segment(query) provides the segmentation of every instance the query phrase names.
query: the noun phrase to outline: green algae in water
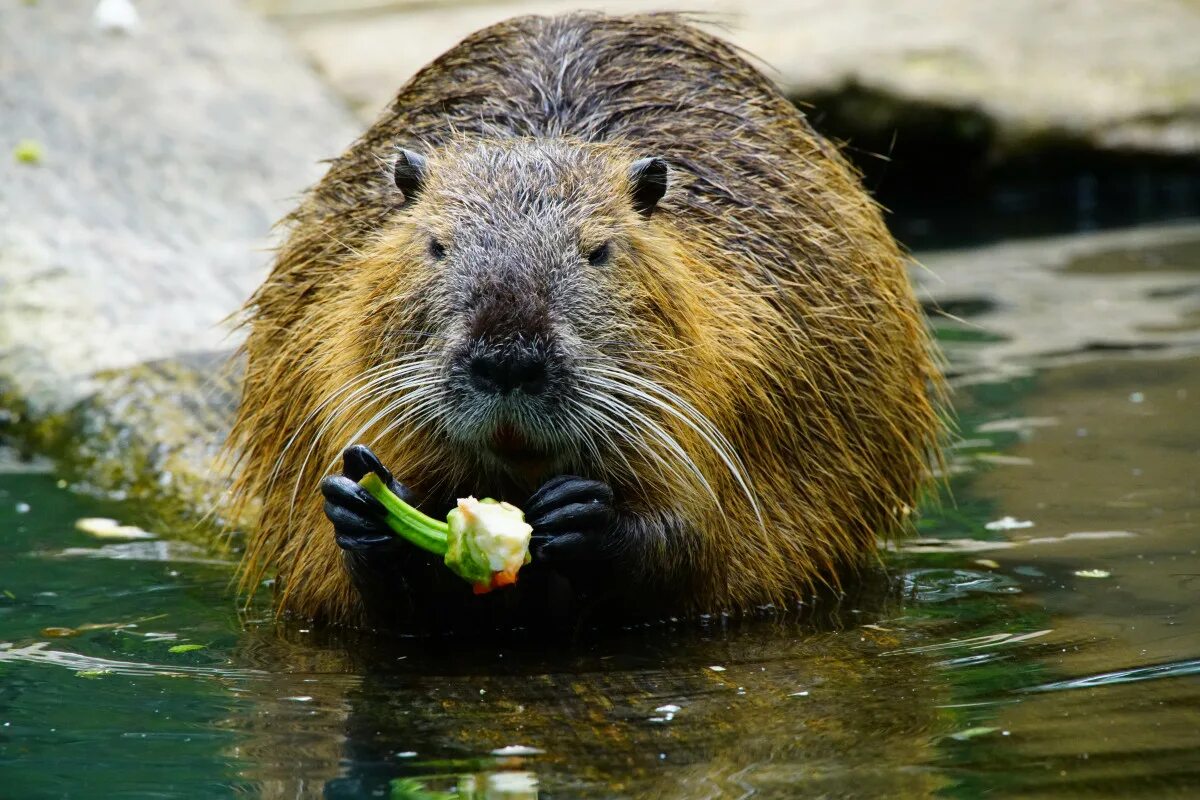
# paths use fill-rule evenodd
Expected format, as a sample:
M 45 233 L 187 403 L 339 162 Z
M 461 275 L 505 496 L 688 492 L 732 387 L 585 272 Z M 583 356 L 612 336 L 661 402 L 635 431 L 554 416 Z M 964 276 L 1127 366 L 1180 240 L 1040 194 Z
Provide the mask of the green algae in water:
M 108 669 L 88 669 L 84 670 L 79 670 L 74 674 L 78 677 L 88 679 L 95 679 L 106 676 L 111 675 L 112 671 Z

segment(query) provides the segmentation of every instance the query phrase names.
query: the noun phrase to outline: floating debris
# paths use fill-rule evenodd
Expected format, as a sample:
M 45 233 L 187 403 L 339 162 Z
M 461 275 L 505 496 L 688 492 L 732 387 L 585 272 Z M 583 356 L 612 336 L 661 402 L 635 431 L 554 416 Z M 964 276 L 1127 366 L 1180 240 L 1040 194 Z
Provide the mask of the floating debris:
M 660 716 L 651 717 L 647 720 L 652 723 L 666 723 L 672 721 L 677 713 L 681 710 L 680 706 L 673 704 L 667 704 L 658 707 L 654 710 L 660 714 Z
M 921 537 L 904 540 L 900 543 L 880 540 L 878 544 L 881 549 L 912 553 L 968 553 L 991 550 L 1003 550 L 1032 545 L 1046 545 L 1078 540 L 1102 540 L 1135 537 L 1139 534 L 1127 531 L 1084 531 L 1068 533 L 1060 536 L 1033 537 L 1026 539 L 1007 539 L 994 541 L 964 538 L 947 538 Z
M 1026 540 L 1024 544 L 1048 544 L 1076 540 L 1103 540 L 1123 538 L 1134 538 L 1138 534 L 1128 531 L 1083 531 L 1068 533 L 1059 537 L 1039 537 Z
M 974 738 L 992 733 L 998 730 L 996 727 L 972 727 L 956 733 L 950 734 L 949 738 L 960 741 L 966 741 Z
M 991 559 L 982 558 L 973 560 L 973 564 L 990 569 L 997 569 L 1001 566 L 999 563 Z
M 1085 569 L 1083 570 L 1076 570 L 1073 574 L 1078 577 L 1098 579 L 1108 578 L 1112 575 L 1109 571 L 1101 569 Z
M 538 782 L 534 773 L 522 771 L 502 771 L 487 774 L 484 780 L 485 787 L 474 786 L 471 790 L 478 793 L 473 796 L 497 797 L 510 798 L 516 800 L 527 798 L 534 800 L 538 795 Z M 470 786 L 471 782 L 467 780 L 460 783 L 460 791 Z M 477 792 L 482 788 L 482 793 Z
M 490 751 L 492 755 L 502 757 L 525 756 L 542 755 L 545 751 L 539 748 L 523 745 L 510 745 Z
M 185 653 L 205 649 L 206 646 L 201 644 L 180 644 L 168 648 L 168 653 Z
M 80 670 L 75 673 L 77 677 L 89 679 L 95 679 L 112 674 L 112 671 L 108 669 L 86 669 L 84 670 Z
M 1032 466 L 1035 462 L 1031 458 L 993 453 L 980 453 L 974 457 L 979 461 L 998 466 Z
M 195 545 L 186 542 L 165 540 L 135 541 L 104 545 L 96 548 L 88 547 L 76 547 L 68 548 L 50 555 L 67 558 L 93 558 L 138 561 L 153 561 L 183 563 L 221 565 L 231 565 L 231 561 L 207 557 L 207 551 Z
M 1011 516 L 1006 516 L 996 520 L 986 523 L 984 527 L 990 531 L 1003 531 L 1029 528 L 1034 526 L 1034 522 L 1026 520 L 1019 520 Z
M 141 540 L 157 538 L 153 534 L 133 525 L 123 525 L 114 519 L 98 517 L 86 517 L 76 520 L 75 525 L 76 530 L 103 539 Z
M 1022 417 L 996 420 L 981 424 L 975 430 L 981 433 L 1004 432 L 1023 432 L 1038 428 L 1054 427 L 1060 424 L 1057 417 Z
M 714 665 L 707 668 L 715 672 L 723 672 L 727 670 L 724 666 L 720 666 Z
M 56 626 L 46 627 L 41 630 L 41 635 L 51 638 L 66 638 L 93 631 L 106 630 L 120 630 L 137 626 L 138 622 L 144 622 L 163 618 L 165 613 L 151 617 L 142 618 L 131 622 L 99 623 L 87 623 L 74 627 Z
M 15 504 L 15 512 L 18 514 L 25 514 L 31 512 L 31 506 L 27 503 L 23 502 L 19 502 Z

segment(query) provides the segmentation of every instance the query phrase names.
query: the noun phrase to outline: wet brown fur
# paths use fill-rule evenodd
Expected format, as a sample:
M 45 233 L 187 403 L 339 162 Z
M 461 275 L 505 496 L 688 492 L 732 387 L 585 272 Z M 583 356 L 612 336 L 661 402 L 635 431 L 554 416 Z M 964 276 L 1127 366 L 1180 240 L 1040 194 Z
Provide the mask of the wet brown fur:
M 643 543 L 642 567 L 665 607 L 703 610 L 792 602 L 873 553 L 877 536 L 897 532 L 923 484 L 941 431 L 936 401 L 940 380 L 922 318 L 906 277 L 905 260 L 853 171 L 771 84 L 728 45 L 670 15 L 515 18 L 474 34 L 412 78 L 383 117 L 339 159 L 288 220 L 291 230 L 272 273 L 249 304 L 248 373 L 232 441 L 240 458 L 235 495 L 244 505 L 262 501 L 259 520 L 243 563 L 244 588 L 254 589 L 271 568 L 278 572 L 278 606 L 305 617 L 354 623 L 360 610 L 317 495 L 317 484 L 376 407 L 343 409 L 337 420 L 322 402 L 371 367 L 429 344 L 393 332 L 429 330 L 437 311 L 420 292 L 432 284 L 417 231 L 438 218 L 415 220 L 387 179 L 397 146 L 429 153 L 433 179 L 479 147 L 580 153 L 579 182 L 599 187 L 598 211 L 627 233 L 629 245 L 611 287 L 635 324 L 619 332 L 637 342 L 624 367 L 661 383 L 695 406 L 729 439 L 744 463 L 762 518 L 708 445 L 673 416 L 644 409 L 679 441 L 713 486 L 721 503 L 675 477 L 646 448 L 612 447 L 601 462 L 570 465 L 611 483 L 628 509 L 647 514 L 676 514 L 688 523 L 680 540 Z M 429 427 L 395 430 L 375 444 L 378 455 L 420 496 L 458 488 L 480 493 L 535 489 L 499 478 Z M 628 208 L 627 164 L 645 155 L 662 155 L 671 165 L 671 187 L 652 218 L 642 220 Z

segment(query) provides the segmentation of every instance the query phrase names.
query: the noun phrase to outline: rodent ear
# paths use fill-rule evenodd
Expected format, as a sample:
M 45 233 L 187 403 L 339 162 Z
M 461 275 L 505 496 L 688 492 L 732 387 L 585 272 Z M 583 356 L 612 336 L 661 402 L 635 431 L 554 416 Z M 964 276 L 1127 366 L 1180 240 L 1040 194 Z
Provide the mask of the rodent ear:
M 426 176 L 427 164 L 425 157 L 406 149 L 400 149 L 396 158 L 393 177 L 395 184 L 403 194 L 405 204 L 415 199 L 421 190 Z
M 657 157 L 648 157 L 636 161 L 630 168 L 629 176 L 632 188 L 633 206 L 642 216 L 649 217 L 665 193 L 668 185 L 668 165 L 664 159 Z

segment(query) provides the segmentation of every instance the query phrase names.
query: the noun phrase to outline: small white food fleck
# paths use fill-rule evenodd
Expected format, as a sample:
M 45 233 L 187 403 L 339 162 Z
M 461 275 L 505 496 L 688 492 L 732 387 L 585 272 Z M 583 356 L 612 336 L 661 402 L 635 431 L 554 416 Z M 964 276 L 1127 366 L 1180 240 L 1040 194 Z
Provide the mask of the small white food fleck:
M 1106 578 L 1112 576 L 1109 571 L 1101 569 L 1086 569 L 1084 570 L 1078 570 L 1073 573 L 1076 576 L 1086 578 Z
M 136 526 L 120 524 L 116 519 L 94 517 L 76 519 L 75 528 L 80 531 L 102 539 L 117 539 L 126 540 L 155 539 L 155 535 Z
M 511 745 L 493 750 L 491 754 L 497 756 L 529 756 L 542 754 L 546 751 L 534 747 L 523 745 Z
M 714 665 L 709 667 L 709 669 L 715 672 L 722 672 L 726 671 L 726 667 Z
M 96 27 L 105 32 L 126 34 L 131 33 L 140 25 L 140 16 L 132 0 L 100 0 L 93 13 L 93 22 Z
M 15 511 L 19 514 L 23 514 L 27 513 L 31 510 L 31 506 L 27 503 L 23 502 L 18 502 L 15 506 Z

